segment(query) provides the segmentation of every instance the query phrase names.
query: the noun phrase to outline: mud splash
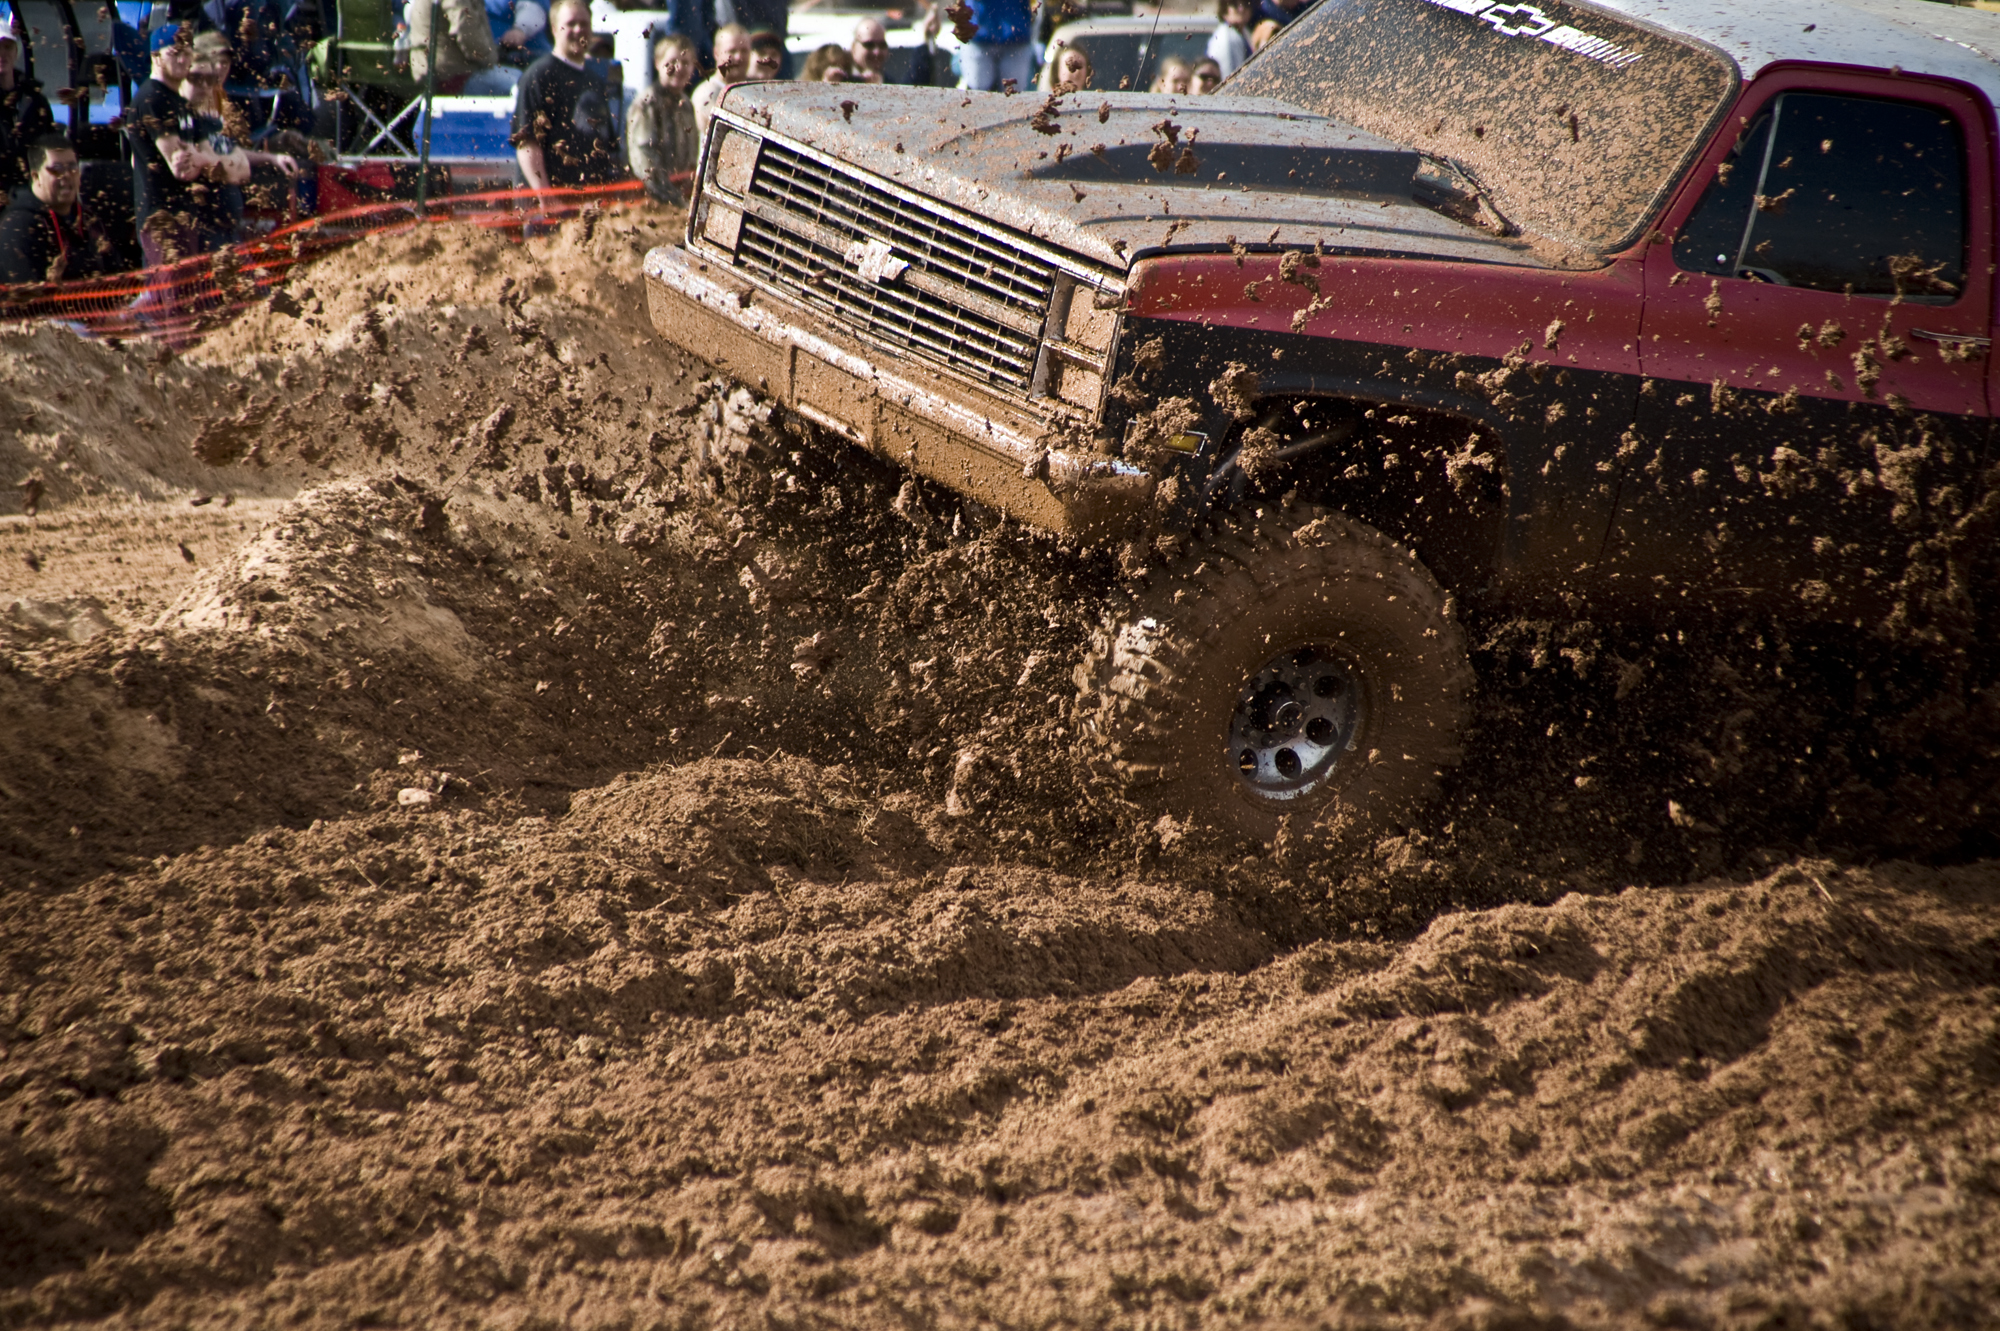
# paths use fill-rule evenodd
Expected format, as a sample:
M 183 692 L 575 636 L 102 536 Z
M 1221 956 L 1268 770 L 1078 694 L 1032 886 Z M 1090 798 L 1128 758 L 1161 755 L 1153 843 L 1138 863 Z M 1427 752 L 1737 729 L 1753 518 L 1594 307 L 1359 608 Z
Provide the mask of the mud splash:
M 1123 585 L 1114 560 L 1062 549 L 855 455 L 833 453 L 649 338 L 637 300 L 638 252 L 676 219 L 638 213 L 517 247 L 476 232 L 382 239 L 297 276 L 291 305 L 251 316 L 181 361 L 14 331 L 8 383 L 45 426 L 6 444 L 52 477 L 40 516 L 0 516 L 7 615 L 0 659 L 0 1323 L 664 1325 L 1654 1325 L 1969 1324 L 2000 1295 L 1990 1244 L 2000 1169 L 2000 924 L 1990 855 L 1991 691 L 1964 634 L 1849 643 L 1755 623 L 1659 633 L 1556 620 L 1477 625 L 1483 690 L 1467 763 L 1427 821 L 1369 847 L 1224 845 L 1141 817 L 1074 778 L 1071 670 Z

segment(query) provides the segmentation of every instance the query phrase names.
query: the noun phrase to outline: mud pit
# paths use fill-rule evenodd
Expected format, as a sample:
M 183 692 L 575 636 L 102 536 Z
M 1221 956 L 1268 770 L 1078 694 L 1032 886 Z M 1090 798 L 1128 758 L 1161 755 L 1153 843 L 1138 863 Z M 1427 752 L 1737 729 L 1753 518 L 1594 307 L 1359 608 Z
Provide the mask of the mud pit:
M 820 453 L 647 335 L 637 263 L 677 218 L 613 215 L 521 249 L 474 233 L 380 238 L 295 278 L 296 313 L 257 312 L 184 359 L 6 331 L 0 466 L 43 475 L 42 514 L 0 516 L 0 1110 L 0 1322 L 343 1326 L 1978 1325 L 2000 1301 L 2000 881 L 1991 856 L 1995 697 L 1980 635 L 1871 641 L 1749 624 L 1663 634 L 1560 622 L 1481 625 L 1479 725 L 1446 802 L 1421 825 L 1371 847 L 1218 845 L 1074 784 L 1069 673 L 1119 586 L 1109 563 L 1058 550 L 858 459 Z

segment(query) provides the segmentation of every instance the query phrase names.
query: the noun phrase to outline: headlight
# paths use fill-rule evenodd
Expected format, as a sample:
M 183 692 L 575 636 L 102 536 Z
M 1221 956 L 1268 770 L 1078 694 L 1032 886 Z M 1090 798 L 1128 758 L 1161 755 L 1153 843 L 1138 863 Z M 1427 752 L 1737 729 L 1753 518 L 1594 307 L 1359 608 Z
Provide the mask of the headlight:
M 710 186 L 738 196 L 747 195 L 753 177 L 762 141 L 759 137 L 725 126 L 718 125 L 719 138 L 713 152 Z

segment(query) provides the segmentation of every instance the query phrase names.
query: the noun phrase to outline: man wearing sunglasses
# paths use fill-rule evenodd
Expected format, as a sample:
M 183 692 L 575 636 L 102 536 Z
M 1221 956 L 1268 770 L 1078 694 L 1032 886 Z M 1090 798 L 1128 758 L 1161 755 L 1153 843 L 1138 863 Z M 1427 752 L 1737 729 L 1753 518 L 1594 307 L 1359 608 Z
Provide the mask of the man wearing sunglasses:
M 849 52 L 855 71 L 854 80 L 876 83 L 885 82 L 884 67 L 890 50 L 885 26 L 877 19 L 865 18 L 856 25 Z
M 110 259 L 109 248 L 97 223 L 79 206 L 80 163 L 71 143 L 59 133 L 39 135 L 28 145 L 29 183 L 14 190 L 0 216 L 0 283 L 15 284 L 76 280 L 105 272 Z
M 876 18 L 864 18 L 856 25 L 849 51 L 855 70 L 854 80 L 876 83 L 890 82 L 886 67 L 891 49 L 885 25 Z M 943 3 L 930 5 L 922 33 L 925 44 L 912 49 L 910 62 L 903 81 L 920 86 L 932 85 L 937 54 L 934 46 L 941 28 Z
M 125 121 L 133 168 L 135 215 L 148 268 L 192 255 L 212 252 L 234 242 L 236 221 L 230 211 L 227 190 L 248 183 L 252 168 L 248 157 L 227 133 L 221 120 L 197 112 L 180 90 L 193 70 L 195 33 L 185 25 L 167 24 L 154 29 L 150 38 L 153 74 L 135 93 Z

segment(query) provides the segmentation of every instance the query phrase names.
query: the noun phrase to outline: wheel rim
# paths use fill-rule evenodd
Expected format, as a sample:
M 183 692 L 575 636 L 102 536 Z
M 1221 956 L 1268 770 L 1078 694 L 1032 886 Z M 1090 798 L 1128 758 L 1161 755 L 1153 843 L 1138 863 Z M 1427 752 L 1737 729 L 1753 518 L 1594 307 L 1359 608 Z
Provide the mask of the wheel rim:
M 1324 786 L 1356 742 L 1366 706 L 1358 676 L 1342 659 L 1320 644 L 1292 647 L 1272 657 L 1244 682 L 1230 722 L 1229 756 L 1246 788 L 1257 798 L 1277 802 L 1296 800 Z

